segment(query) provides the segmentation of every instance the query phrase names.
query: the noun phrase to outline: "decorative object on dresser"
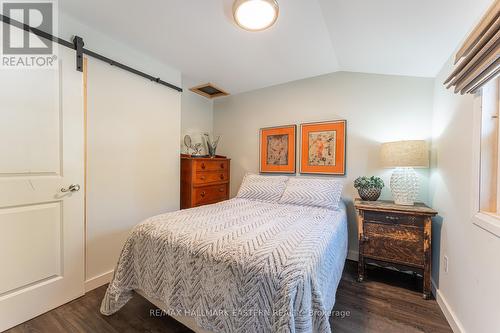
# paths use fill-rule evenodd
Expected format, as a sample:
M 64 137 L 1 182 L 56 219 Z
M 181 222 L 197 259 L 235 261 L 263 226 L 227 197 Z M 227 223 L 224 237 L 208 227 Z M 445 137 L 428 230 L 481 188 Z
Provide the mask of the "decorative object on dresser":
M 289 125 L 280 127 L 264 128 L 260 129 L 260 173 L 295 173 L 296 135 L 296 125 Z
M 390 201 L 363 201 L 355 198 L 355 206 L 358 216 L 359 259 L 358 266 L 358 281 L 362 282 L 365 277 L 365 264 L 376 264 L 383 267 L 390 267 L 405 271 L 411 271 L 423 275 L 423 299 L 429 299 L 431 292 L 431 231 L 432 223 L 431 218 L 438 213 L 420 202 L 412 206 L 405 206 L 397 205 Z
M 324 174 L 345 175 L 346 137 L 346 120 L 338 120 L 335 121 L 301 124 L 301 173 Z
M 371 201 L 376 201 L 380 197 L 382 189 L 385 185 L 382 179 L 374 176 L 368 177 L 362 176 L 364 177 L 358 177 L 354 182 L 354 186 L 358 191 L 358 193 L 362 200 Z
M 396 168 L 391 177 L 390 185 L 393 198 L 396 204 L 401 205 L 413 205 L 419 193 L 419 180 L 414 168 L 429 168 L 429 152 L 427 142 L 423 140 L 410 140 L 406 141 L 400 141 L 384 143 L 381 148 L 381 161 L 384 168 Z
M 180 190 L 181 204 L 181 209 L 183 209 L 215 203 L 229 199 L 230 169 L 230 159 L 223 156 L 216 156 L 213 158 L 207 158 L 193 157 L 183 154 L 181 157 L 181 186 Z
M 213 139 L 208 133 L 204 133 L 204 135 L 206 142 L 207 147 L 209 155 L 209 157 L 214 158 L 216 155 L 216 150 L 221 137 L 219 135 L 214 141 Z
M 184 138 L 184 144 L 186 148 L 188 155 L 193 156 L 202 156 L 201 152 L 203 147 L 202 148 L 202 143 L 199 143 L 193 144 L 192 139 L 190 135 L 185 135 Z M 188 154 L 190 153 L 191 150 L 192 152 L 192 154 Z

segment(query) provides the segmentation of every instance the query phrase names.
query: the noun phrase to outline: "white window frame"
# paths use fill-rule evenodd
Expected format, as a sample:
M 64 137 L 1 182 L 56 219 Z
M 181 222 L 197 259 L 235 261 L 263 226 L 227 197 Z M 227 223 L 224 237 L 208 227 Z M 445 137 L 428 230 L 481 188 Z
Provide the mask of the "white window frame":
M 472 222 L 477 226 L 499 237 L 500 237 L 500 215 L 481 211 L 480 207 L 481 179 L 481 147 L 482 133 L 481 129 L 482 125 L 482 93 L 477 93 L 474 97 L 473 124 L 473 137 L 472 168 L 473 172 L 472 179 L 472 204 L 473 211 Z M 500 178 L 497 181 L 497 212 L 500 212 Z M 499 156 L 498 160 L 497 175 L 500 176 L 500 141 L 499 143 Z M 498 80 L 499 88 L 500 90 L 500 78 L 495 78 Z

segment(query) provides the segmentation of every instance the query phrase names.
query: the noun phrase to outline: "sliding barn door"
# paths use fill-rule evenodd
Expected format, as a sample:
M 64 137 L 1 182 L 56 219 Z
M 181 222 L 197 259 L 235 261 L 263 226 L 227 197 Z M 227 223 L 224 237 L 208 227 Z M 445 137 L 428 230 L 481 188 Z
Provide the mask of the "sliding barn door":
M 87 208 L 87 281 L 86 286 L 89 290 L 108 282 L 111 278 L 121 250 L 132 227 L 148 217 L 179 208 L 180 164 L 179 153 L 181 93 L 95 59 L 88 58 L 88 113 Z
M 59 48 L 59 68 L 54 70 L 42 69 L 0 69 L 0 287 L 0 332 L 65 303 L 83 294 L 84 264 L 83 186 L 84 177 L 83 168 L 83 116 L 82 73 L 75 71 L 75 52 L 65 48 Z

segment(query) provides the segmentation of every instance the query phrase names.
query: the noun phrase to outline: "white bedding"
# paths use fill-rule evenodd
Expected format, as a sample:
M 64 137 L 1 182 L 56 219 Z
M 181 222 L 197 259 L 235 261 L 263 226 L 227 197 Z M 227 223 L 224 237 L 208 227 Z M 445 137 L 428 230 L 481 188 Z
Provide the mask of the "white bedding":
M 333 308 L 337 286 L 340 280 L 347 252 L 347 218 L 344 204 L 336 211 L 314 207 L 262 202 L 238 198 L 216 204 L 155 216 L 136 226 L 128 238 L 101 307 L 101 313 L 108 315 L 117 311 L 134 295 L 133 290 L 139 290 L 151 299 L 158 299 L 170 312 L 194 317 L 199 326 L 212 332 L 330 332 L 329 313 Z

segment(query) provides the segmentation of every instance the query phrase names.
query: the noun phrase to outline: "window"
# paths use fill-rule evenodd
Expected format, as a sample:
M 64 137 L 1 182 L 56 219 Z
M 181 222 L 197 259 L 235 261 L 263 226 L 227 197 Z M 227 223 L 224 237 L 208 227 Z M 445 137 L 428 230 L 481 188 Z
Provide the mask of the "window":
M 500 91 L 500 79 L 498 78 L 491 81 L 482 88 L 480 97 L 481 101 L 480 136 L 479 175 L 479 201 L 476 207 L 479 212 L 474 218 L 474 222 L 485 229 L 500 236 L 500 131 L 499 103 Z
M 482 108 L 481 117 L 481 159 L 480 163 L 481 167 L 480 174 L 480 211 L 495 214 L 500 212 L 499 166 L 499 120 L 498 97 L 498 78 L 484 86 L 482 90 L 481 101 Z

